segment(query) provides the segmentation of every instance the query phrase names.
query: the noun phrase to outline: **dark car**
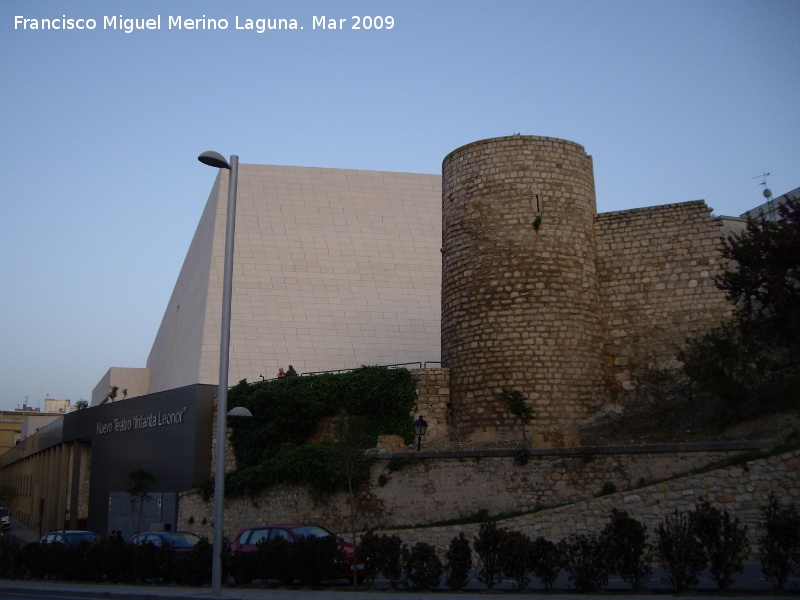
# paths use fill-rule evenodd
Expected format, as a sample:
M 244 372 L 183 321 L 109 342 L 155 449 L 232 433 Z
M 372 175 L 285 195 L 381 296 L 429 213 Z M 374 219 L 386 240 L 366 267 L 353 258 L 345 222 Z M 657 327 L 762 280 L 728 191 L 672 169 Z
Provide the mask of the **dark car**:
M 185 552 L 196 546 L 200 539 L 200 537 L 188 532 L 146 532 L 135 535 L 131 538 L 129 543 L 132 545 L 138 545 L 151 544 L 157 547 L 169 546 L 177 552 Z
M 354 568 L 354 551 L 353 544 L 344 540 L 332 532 L 320 526 L 299 524 L 277 524 L 242 528 L 237 533 L 232 542 L 230 547 L 232 555 L 256 552 L 260 543 L 282 538 L 289 543 L 296 543 L 302 538 L 307 537 L 326 538 L 331 537 L 335 539 L 339 550 L 344 553 L 344 563 L 341 571 L 337 574 L 337 578 L 352 580 L 356 569 L 360 572 L 364 570 L 364 565 L 360 563 Z
M 40 539 L 40 543 L 46 544 L 59 543 L 69 546 L 76 546 L 82 542 L 93 543 L 97 541 L 97 535 L 90 531 L 80 530 L 58 530 L 49 532 Z
M 10 511 L 5 507 L 0 506 L 0 531 L 6 531 L 10 530 Z

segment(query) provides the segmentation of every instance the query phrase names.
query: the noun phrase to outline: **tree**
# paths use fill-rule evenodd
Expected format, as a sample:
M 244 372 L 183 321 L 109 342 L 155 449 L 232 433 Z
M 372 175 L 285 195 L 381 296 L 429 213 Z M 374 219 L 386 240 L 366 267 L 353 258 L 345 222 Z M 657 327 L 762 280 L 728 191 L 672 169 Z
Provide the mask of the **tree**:
M 447 575 L 446 582 L 449 588 L 454 591 L 460 590 L 467 585 L 472 565 L 472 555 L 469 543 L 464 533 L 460 532 L 458 536 L 454 537 L 451 541 L 445 556 L 446 560 L 446 569 Z
M 734 305 L 735 318 L 721 327 L 690 343 L 681 356 L 687 374 L 703 388 L 735 406 L 739 406 L 746 400 L 772 394 L 792 400 L 798 396 L 800 358 L 800 201 L 789 199 L 778 207 L 779 219 L 775 221 L 749 219 L 745 231 L 729 236 L 722 250 L 722 256 L 730 261 L 732 266 L 716 278 L 716 284 Z
M 150 499 L 150 492 L 156 480 L 154 475 L 144 470 L 137 470 L 129 473 L 126 492 L 139 501 L 139 510 L 137 530 L 141 532 L 141 526 L 143 507 L 144 502 Z
M 88 408 L 88 401 L 84 399 L 81 399 L 75 403 L 75 407 L 77 410 L 81 410 L 87 408 Z
M 800 200 L 788 198 L 786 202 L 778 207 L 779 218 L 776 222 L 763 219 L 749 219 L 745 230 L 738 234 L 730 235 L 722 252 L 724 257 L 735 262 L 736 266 L 717 277 L 717 285 L 726 292 L 728 299 L 737 305 L 740 315 L 745 318 L 769 318 L 795 315 L 800 304 Z M 799 321 L 795 317 L 791 323 L 796 327 Z
M 665 573 L 666 579 L 673 587 L 676 592 L 680 592 L 698 583 L 698 576 L 706 568 L 707 560 L 702 546 L 695 536 L 689 524 L 689 520 L 686 514 L 677 510 L 671 515 L 667 515 L 663 521 L 656 527 L 656 554 Z
M 800 516 L 793 503 L 786 506 L 781 507 L 774 495 L 770 494 L 768 505 L 762 509 L 763 520 L 762 525 L 764 533 L 759 540 L 759 554 L 763 575 L 772 582 L 778 591 L 783 590 L 785 583 L 792 573 L 800 574 Z
M 354 554 L 354 565 L 358 565 L 358 546 L 356 538 L 356 510 L 355 489 L 362 482 L 368 479 L 369 475 L 370 462 L 363 450 L 369 439 L 369 434 L 364 419 L 343 413 L 340 417 L 338 424 L 337 440 L 332 465 L 335 473 L 347 489 L 350 512 L 350 524 Z M 353 585 L 358 586 L 358 572 L 354 569 L 353 576 Z
M 518 590 L 523 590 L 528 586 L 532 563 L 532 542 L 528 536 L 518 531 L 507 531 L 502 537 L 499 548 L 501 570 L 505 578 L 514 581 Z
M 478 580 L 485 584 L 490 591 L 494 586 L 498 582 L 501 576 L 500 549 L 500 545 L 505 533 L 504 529 L 498 528 L 496 523 L 492 522 L 486 523 L 480 525 L 478 536 L 474 538 L 473 545 L 475 552 L 478 557 Z
M 743 563 L 749 552 L 749 546 L 746 535 L 746 528 L 740 524 L 739 519 L 731 519 L 729 513 L 711 505 L 707 500 L 700 498 L 697 503 L 695 509 L 689 513 L 689 522 L 690 528 L 703 547 L 709 563 L 709 570 L 712 577 L 716 582 L 720 590 L 727 590 L 733 582 L 735 574 L 743 572 L 744 568 Z
M 522 428 L 523 440 L 526 440 L 525 430 L 525 426 L 534 420 L 535 416 L 532 408 L 526 404 L 526 397 L 518 390 L 512 390 L 504 389 L 500 395 L 500 399 L 505 403 L 511 413 L 520 420 Z
M 618 574 L 625 581 L 630 584 L 632 589 L 638 590 L 651 574 L 650 556 L 650 546 L 647 541 L 647 529 L 644 524 L 629 516 L 627 512 L 612 508 L 611 520 L 605 527 L 601 535 L 605 541 L 609 558 L 609 565 L 611 572 Z
M 17 496 L 17 492 L 15 488 L 8 484 L 0 484 L 0 506 L 5 506 L 7 507 L 13 503 Z
M 564 570 L 569 574 L 569 578 L 574 584 L 578 592 L 590 592 L 595 591 L 607 584 L 609 569 L 608 551 L 603 537 L 593 534 L 573 534 L 560 542 L 559 546 L 563 559 Z

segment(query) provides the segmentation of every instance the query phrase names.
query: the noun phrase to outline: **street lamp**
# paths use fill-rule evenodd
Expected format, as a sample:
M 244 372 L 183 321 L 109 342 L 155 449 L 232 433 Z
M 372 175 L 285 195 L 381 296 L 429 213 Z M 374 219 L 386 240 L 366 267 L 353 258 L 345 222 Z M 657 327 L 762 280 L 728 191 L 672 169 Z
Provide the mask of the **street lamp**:
M 225 248 L 223 294 L 221 323 L 220 352 L 216 433 L 213 542 L 212 573 L 212 594 L 220 596 L 222 587 L 222 563 L 224 492 L 227 402 L 230 337 L 231 307 L 234 249 L 236 201 L 238 177 L 238 155 L 232 155 L 229 163 L 219 152 L 207 151 L 198 156 L 198 161 L 216 168 L 229 170 L 227 217 Z
M 418 452 L 421 448 L 421 439 L 423 435 L 425 435 L 428 425 L 424 418 L 420 415 L 418 419 L 414 423 L 414 428 L 415 432 L 418 437 Z

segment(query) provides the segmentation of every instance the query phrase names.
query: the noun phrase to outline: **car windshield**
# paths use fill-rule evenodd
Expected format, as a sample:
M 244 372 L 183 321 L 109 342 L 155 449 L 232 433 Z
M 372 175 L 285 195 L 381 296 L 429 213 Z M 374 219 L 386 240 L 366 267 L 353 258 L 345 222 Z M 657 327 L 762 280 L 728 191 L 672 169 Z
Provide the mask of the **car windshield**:
M 189 548 L 193 547 L 197 544 L 197 540 L 191 540 L 186 538 L 179 535 L 162 534 L 163 541 L 171 545 L 176 548 Z
M 324 538 L 333 535 L 332 533 L 318 526 L 297 526 L 290 529 L 298 537 L 313 537 Z
M 82 541 L 91 542 L 95 542 L 95 537 L 94 533 L 90 532 L 65 532 L 64 535 L 65 542 L 69 545 L 77 545 Z
M 191 532 L 185 531 L 175 531 L 174 535 L 184 539 L 195 545 L 201 540 L 201 537 Z

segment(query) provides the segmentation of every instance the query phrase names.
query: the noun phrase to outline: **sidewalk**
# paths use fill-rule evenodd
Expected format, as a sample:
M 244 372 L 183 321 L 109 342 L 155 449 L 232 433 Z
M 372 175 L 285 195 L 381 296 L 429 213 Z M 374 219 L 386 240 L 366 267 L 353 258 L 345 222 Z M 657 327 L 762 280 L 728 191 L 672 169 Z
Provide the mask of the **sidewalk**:
M 164 586 L 101 584 L 61 582 L 0 580 L 0 597 L 12 593 L 21 591 L 78 598 L 107 598 L 123 600 L 139 600 L 150 599 L 189 600 L 221 598 L 225 600 L 296 600 L 326 600 L 332 598 L 339 600 L 416 600 L 434 593 L 438 597 L 458 598 L 495 596 L 503 600 L 584 600 L 595 598 L 609 600 L 617 596 L 622 600 L 645 600 L 678 598 L 685 599 L 688 595 L 693 600 L 719 600 L 723 598 L 734 598 L 775 599 L 774 595 L 767 593 L 727 592 L 723 594 L 705 594 L 694 592 L 678 595 L 668 593 L 647 591 L 640 593 L 620 592 L 602 592 L 595 594 L 579 594 L 574 592 L 544 593 L 539 591 L 523 592 L 499 591 L 495 592 L 477 591 L 473 593 L 440 591 L 434 592 L 419 592 L 381 591 L 340 587 L 320 589 L 292 589 L 265 587 L 231 588 L 223 587 L 221 596 L 214 595 L 209 587 L 195 588 Z

